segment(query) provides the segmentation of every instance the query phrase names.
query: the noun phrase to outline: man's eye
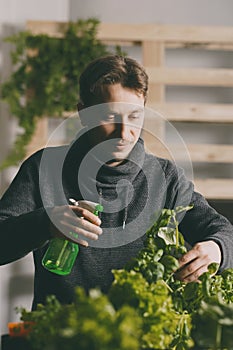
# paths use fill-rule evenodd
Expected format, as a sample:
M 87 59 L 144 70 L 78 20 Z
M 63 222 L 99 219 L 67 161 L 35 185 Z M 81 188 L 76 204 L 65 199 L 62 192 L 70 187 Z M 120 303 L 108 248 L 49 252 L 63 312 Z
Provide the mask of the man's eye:
M 132 120 L 142 118 L 143 117 L 143 113 L 133 113 L 129 115 L 128 118 Z
M 107 116 L 107 120 L 111 121 L 115 119 L 115 115 L 114 114 L 110 114 Z
M 110 113 L 112 114 L 106 114 L 104 120 L 108 122 L 112 122 L 117 120 L 117 115 Z

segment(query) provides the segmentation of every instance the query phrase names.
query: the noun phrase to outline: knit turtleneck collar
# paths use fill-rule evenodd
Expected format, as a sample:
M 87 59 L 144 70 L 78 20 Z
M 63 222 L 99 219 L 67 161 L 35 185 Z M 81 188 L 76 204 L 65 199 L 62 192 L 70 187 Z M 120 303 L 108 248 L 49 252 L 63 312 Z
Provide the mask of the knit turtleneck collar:
M 111 212 L 117 211 L 120 212 L 122 211 L 122 228 L 124 231 L 128 215 L 128 206 L 132 199 L 134 190 L 133 189 L 133 182 L 136 177 L 141 170 L 143 165 L 145 156 L 144 145 L 143 140 L 139 139 L 126 160 L 116 166 L 110 166 L 107 164 L 103 164 L 100 167 L 96 177 L 97 183 L 96 183 L 98 192 L 100 197 L 100 201 L 104 207 L 108 204 L 108 211 Z M 117 196 L 114 200 L 113 198 L 111 203 L 104 203 L 103 192 L 109 192 L 109 193 L 113 192 L 117 193 Z M 98 158 L 94 160 L 98 162 Z
M 115 213 L 115 215 L 121 216 L 121 226 L 124 229 L 126 223 L 127 217 L 128 206 L 132 199 L 134 190 L 132 184 L 143 166 L 145 157 L 144 142 L 140 137 L 127 158 L 123 162 L 116 166 L 111 166 L 103 162 L 95 148 L 90 148 L 87 134 L 82 130 L 80 134 L 77 135 L 76 139 L 71 146 L 66 162 L 68 168 L 72 170 L 71 178 L 73 178 L 72 183 L 76 185 L 76 194 L 80 197 L 76 199 L 84 199 L 102 203 L 105 209 L 105 215 L 108 213 Z
M 93 154 L 93 158 L 95 158 L 95 161 L 99 162 L 100 167 L 97 176 L 97 182 L 104 185 L 116 185 L 122 178 L 127 177 L 128 180 L 133 181 L 142 167 L 145 158 L 144 143 L 142 139 L 139 139 L 135 145 L 131 152 L 125 161 L 116 166 L 112 166 L 107 164 L 101 163 Z
M 69 152 L 65 162 L 65 164 L 76 164 L 79 169 L 80 165 L 86 168 L 86 176 L 90 176 L 96 180 L 98 184 L 112 185 L 116 185 L 122 177 L 127 177 L 131 182 L 135 178 L 142 167 L 144 162 L 145 157 L 144 142 L 140 137 L 137 142 L 128 156 L 124 161 L 116 166 L 112 166 L 104 162 L 99 155 L 95 150 L 95 148 L 91 148 L 87 133 L 85 127 L 77 135 L 75 140 L 71 143 Z M 84 162 L 84 164 L 80 163 Z
M 128 173 L 129 171 L 133 173 L 135 172 L 135 169 L 131 169 L 124 166 L 127 162 L 128 161 L 130 161 L 141 166 L 143 165 L 145 155 L 144 146 L 144 142 L 140 137 L 134 147 L 127 158 L 126 161 L 116 166 L 111 166 L 107 164 L 106 165 L 98 154 L 94 147 L 92 148 L 90 145 L 90 141 L 87 128 L 82 128 L 78 133 L 75 138 L 75 140 L 71 143 L 70 148 L 70 149 L 73 154 L 73 149 L 76 153 L 76 151 L 79 151 L 75 154 L 79 156 L 77 157 L 84 156 L 90 152 L 96 159 L 99 163 L 100 164 L 106 166 L 106 168 L 110 167 L 116 170 L 117 172 L 120 171 Z

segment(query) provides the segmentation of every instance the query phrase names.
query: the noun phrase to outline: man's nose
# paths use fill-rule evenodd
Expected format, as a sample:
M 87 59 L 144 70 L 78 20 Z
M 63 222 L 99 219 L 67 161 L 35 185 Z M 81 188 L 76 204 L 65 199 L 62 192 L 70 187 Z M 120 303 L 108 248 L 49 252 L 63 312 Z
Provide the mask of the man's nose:
M 122 121 L 120 122 L 118 122 L 116 126 L 117 130 L 117 137 L 121 138 L 119 139 L 128 140 L 130 137 L 130 128 L 129 124 L 125 123 L 127 122 Z

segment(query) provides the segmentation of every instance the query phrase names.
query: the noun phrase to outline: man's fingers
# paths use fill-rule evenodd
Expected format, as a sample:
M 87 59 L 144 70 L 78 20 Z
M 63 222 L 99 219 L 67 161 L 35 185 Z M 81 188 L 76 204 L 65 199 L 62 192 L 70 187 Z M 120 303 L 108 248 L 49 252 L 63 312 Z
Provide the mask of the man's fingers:
M 98 217 L 88 210 L 77 206 L 69 206 L 64 206 L 56 207 L 52 210 L 51 225 L 51 233 L 55 236 L 64 237 L 68 238 L 71 242 L 78 243 L 84 246 L 88 246 L 88 242 L 84 239 L 97 240 L 102 233 L 102 228 L 100 227 L 101 221 Z
M 206 260 L 206 263 L 211 262 L 210 254 L 206 248 L 207 242 L 200 242 L 196 244 L 195 245 L 190 251 L 185 254 L 179 259 L 180 267 L 181 267 L 185 265 L 198 258 L 204 260 Z
M 101 235 L 102 233 L 102 228 L 88 221 L 82 217 L 81 218 L 75 217 L 71 217 L 68 221 L 67 218 L 65 218 L 60 220 L 60 223 L 65 226 L 71 226 L 71 225 L 75 228 L 82 229 L 88 232 L 91 232 L 97 235 Z
M 62 226 L 71 228 L 71 224 L 74 228 L 79 228 L 84 231 L 93 233 L 97 235 L 98 235 L 102 234 L 102 230 L 99 225 L 100 225 L 101 221 L 99 218 L 92 213 L 89 212 L 85 209 L 80 208 L 77 212 L 79 214 L 78 216 L 73 213 L 69 208 L 64 208 L 64 206 L 62 211 L 60 207 L 56 212 L 55 211 L 52 220 L 55 226 L 57 221 L 58 224 L 59 222 L 59 228 Z M 73 208 L 77 209 L 77 206 Z M 91 222 L 94 221 L 96 222 Z
M 58 218 L 64 215 L 64 217 L 69 218 L 75 217 L 75 216 L 80 217 L 83 217 L 90 222 L 98 226 L 102 225 L 101 224 L 101 222 L 100 218 L 88 210 L 84 208 L 78 206 L 74 206 L 70 205 L 68 206 L 67 205 L 63 206 L 55 207 L 52 211 L 52 217 L 57 218 Z M 75 213 L 75 215 L 74 217 L 73 213 Z
M 178 271 L 176 273 L 176 278 L 185 282 L 187 282 L 196 281 L 201 274 L 206 271 L 207 271 L 208 262 L 205 254 L 200 254 L 200 249 L 198 245 L 196 245 L 188 252 L 182 256 L 179 260 L 180 267 Z
M 69 206 L 76 215 L 80 217 L 83 217 L 90 222 L 94 224 L 99 226 L 101 223 L 101 221 L 99 217 L 88 210 L 84 208 L 76 206 Z
M 179 263 L 180 267 L 176 273 L 176 278 L 185 282 L 197 281 L 201 274 L 202 274 L 208 270 L 208 267 L 211 262 L 215 262 L 220 263 L 221 259 L 221 252 L 218 244 L 210 240 L 211 241 L 206 241 L 197 243 L 190 251 L 185 254 L 179 259 Z
M 197 281 L 200 276 L 205 272 L 207 271 L 207 267 L 204 263 L 204 265 L 200 266 L 197 268 L 189 266 L 185 267 L 181 270 L 179 271 L 175 274 L 177 279 L 181 280 L 184 282 L 190 282 Z
M 89 239 L 93 240 L 97 240 L 100 234 L 102 234 L 102 229 L 96 226 L 92 231 L 89 231 L 87 226 L 86 228 L 85 225 L 89 226 L 88 225 L 88 223 L 83 223 L 83 226 L 79 226 L 73 225 L 65 221 L 60 223 L 64 226 L 64 233 L 66 236 L 68 232 L 69 237 L 73 238 L 72 237 L 69 233 L 69 232 L 73 232 L 74 234 L 74 238 L 76 233 L 79 237 L 80 235 L 82 236 Z M 79 219 L 84 221 L 86 221 L 83 219 Z M 95 225 L 90 224 L 93 226 Z
M 179 260 L 180 268 L 189 263 L 198 257 L 197 251 L 196 251 L 193 249 L 191 250 L 182 256 Z
M 80 246 L 81 245 L 85 247 L 88 247 L 89 246 L 88 242 L 82 239 L 80 239 L 76 240 L 75 242 L 72 242 L 77 244 L 77 242 Z

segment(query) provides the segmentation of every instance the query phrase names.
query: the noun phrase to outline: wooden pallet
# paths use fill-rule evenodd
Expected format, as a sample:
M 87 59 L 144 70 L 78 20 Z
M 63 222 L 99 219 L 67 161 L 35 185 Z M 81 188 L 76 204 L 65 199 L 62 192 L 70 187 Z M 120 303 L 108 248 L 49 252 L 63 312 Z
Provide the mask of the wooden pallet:
M 171 68 L 165 66 L 165 48 L 200 48 L 204 50 L 233 51 L 233 27 L 210 27 L 145 24 L 133 24 L 103 23 L 99 25 L 98 38 L 105 43 L 112 45 L 131 46 L 140 45 L 142 52 L 142 60 L 150 79 L 148 106 L 163 115 L 168 122 L 185 122 L 200 123 L 218 123 L 233 124 L 233 100 L 231 104 L 189 103 L 167 103 L 165 91 L 166 86 L 208 86 L 233 87 L 233 69 L 193 68 Z M 215 144 L 187 144 L 192 162 L 232 164 L 233 160 L 233 144 L 228 144 L 219 145 Z M 194 179 L 196 189 L 209 199 L 233 199 L 233 178 L 221 179 L 211 178 L 211 173 L 208 179 Z M 43 33 L 55 37 L 62 37 L 67 23 L 40 21 L 29 21 L 26 28 L 35 34 Z M 164 122 L 159 121 L 156 125 L 154 120 L 146 120 L 146 129 L 153 127 L 159 130 L 159 138 L 164 140 Z M 38 146 L 38 140 L 42 142 L 46 138 L 45 121 L 40 121 L 38 127 L 42 130 L 38 133 L 44 137 L 36 136 L 30 146 L 30 154 L 33 150 L 32 144 Z M 169 157 L 164 147 L 155 142 L 149 145 L 155 154 Z M 182 158 L 182 149 L 175 145 L 173 149 L 177 156 Z M 146 144 L 149 139 L 145 138 Z

